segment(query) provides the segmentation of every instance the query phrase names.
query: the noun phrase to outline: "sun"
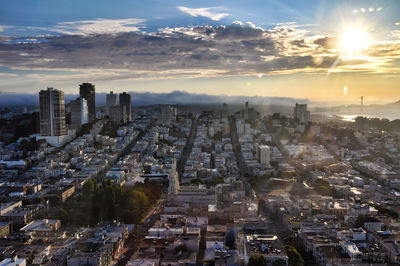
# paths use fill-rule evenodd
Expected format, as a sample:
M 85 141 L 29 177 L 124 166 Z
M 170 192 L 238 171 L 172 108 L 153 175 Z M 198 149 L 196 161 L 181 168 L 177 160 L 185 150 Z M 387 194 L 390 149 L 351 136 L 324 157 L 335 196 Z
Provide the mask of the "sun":
M 356 29 L 348 29 L 341 35 L 340 42 L 340 50 L 341 54 L 344 59 L 354 59 L 360 57 L 364 57 L 364 53 L 371 41 L 371 37 L 369 33 Z

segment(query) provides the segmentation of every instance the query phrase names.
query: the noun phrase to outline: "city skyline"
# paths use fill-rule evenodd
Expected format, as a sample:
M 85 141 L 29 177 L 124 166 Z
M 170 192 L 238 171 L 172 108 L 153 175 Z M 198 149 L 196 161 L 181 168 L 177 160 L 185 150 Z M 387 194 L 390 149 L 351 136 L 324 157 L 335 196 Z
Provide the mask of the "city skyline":
M 314 102 L 329 102 L 358 103 L 361 95 L 371 103 L 384 103 L 397 101 L 399 76 L 400 18 L 396 12 L 400 7 L 399 1 L 271 1 L 254 1 L 250 4 L 222 1 L 218 3 L 213 2 L 191 3 L 181 1 L 144 3 L 121 1 L 116 5 L 102 2 L 97 6 L 67 2 L 55 3 L 48 1 L 33 3 L 25 1 L 3 3 L 6 8 L 0 10 L 0 69 L 0 93 L 25 93 L 34 94 L 45 87 L 55 87 L 69 94 L 76 92 L 76 83 L 89 82 L 96 84 L 96 92 L 123 91 L 166 93 L 174 91 L 202 94 L 237 96 L 289 97 L 307 99 Z M 76 12 L 74 8 L 78 4 L 82 11 Z
M 59 265 L 140 266 L 195 265 L 279 266 L 400 265 L 400 0 L 250 0 L 246 1 L 120 0 L 113 1 L 43 0 L 3 0 L 0 17 L 0 265 Z

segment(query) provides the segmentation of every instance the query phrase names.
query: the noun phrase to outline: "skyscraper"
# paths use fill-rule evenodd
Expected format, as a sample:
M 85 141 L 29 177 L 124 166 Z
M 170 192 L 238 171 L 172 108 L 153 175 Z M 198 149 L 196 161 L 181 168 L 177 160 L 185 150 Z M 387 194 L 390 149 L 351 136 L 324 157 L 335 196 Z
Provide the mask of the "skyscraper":
M 88 111 L 87 100 L 82 97 L 80 97 L 75 100 L 71 101 L 71 125 L 72 129 L 79 130 L 81 126 L 82 125 L 88 123 Z
M 119 100 L 121 111 L 122 119 L 122 123 L 125 123 L 131 121 L 132 113 L 131 95 L 125 92 L 121 93 L 123 94 L 119 94 Z
M 89 117 L 89 122 L 92 122 L 96 117 L 96 113 L 95 94 L 95 87 L 93 84 L 89 83 L 85 83 L 81 84 L 79 89 L 80 97 L 82 97 L 87 100 L 88 111 Z
M 65 111 L 64 92 L 62 91 L 51 88 L 46 89 L 48 90 L 42 90 L 39 92 L 40 114 L 40 134 L 43 136 L 59 136 L 67 134 L 66 124 Z
M 115 106 L 117 106 L 117 95 L 112 93 L 114 92 L 112 91 L 111 90 L 109 94 L 106 94 L 106 104 L 107 114 L 110 115 L 110 107 Z
M 114 106 L 110 106 L 109 109 L 109 119 L 112 121 L 117 122 L 115 123 L 120 124 L 122 119 L 121 109 L 120 106 L 116 105 Z
M 245 120 L 248 120 L 249 118 L 249 103 L 247 102 L 245 102 L 244 117 Z
M 307 104 L 300 104 L 296 103 L 294 110 L 294 118 L 299 120 L 300 123 L 308 123 L 308 122 L 310 118 L 310 113 L 311 112 L 307 111 Z

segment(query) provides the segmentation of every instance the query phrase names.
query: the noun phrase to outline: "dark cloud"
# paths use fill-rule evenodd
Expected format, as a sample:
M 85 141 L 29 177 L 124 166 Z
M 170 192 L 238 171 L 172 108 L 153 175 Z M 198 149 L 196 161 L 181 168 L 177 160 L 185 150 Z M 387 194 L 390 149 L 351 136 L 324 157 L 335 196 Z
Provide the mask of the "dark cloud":
M 315 40 L 314 39 L 314 44 L 317 44 L 326 49 L 331 49 L 336 47 L 338 41 L 336 37 L 322 37 L 324 38 L 319 38 Z
M 308 47 L 308 45 L 306 44 L 304 39 L 299 39 L 301 40 L 295 40 L 291 42 L 293 45 L 300 47 Z
M 217 39 L 231 39 L 236 40 L 241 39 L 254 39 L 263 37 L 263 35 L 265 31 L 261 28 L 257 28 L 250 24 L 245 24 L 238 22 L 236 22 L 229 26 L 220 26 L 216 28 L 215 27 L 214 33 L 215 33 L 214 37 Z

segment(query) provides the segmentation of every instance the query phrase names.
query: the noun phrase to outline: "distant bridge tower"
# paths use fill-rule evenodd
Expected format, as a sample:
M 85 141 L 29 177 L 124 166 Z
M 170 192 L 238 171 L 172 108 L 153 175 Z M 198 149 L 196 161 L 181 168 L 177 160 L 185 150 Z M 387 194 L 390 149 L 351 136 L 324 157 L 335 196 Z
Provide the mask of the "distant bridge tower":
M 363 114 L 363 96 L 361 96 L 361 111 Z

